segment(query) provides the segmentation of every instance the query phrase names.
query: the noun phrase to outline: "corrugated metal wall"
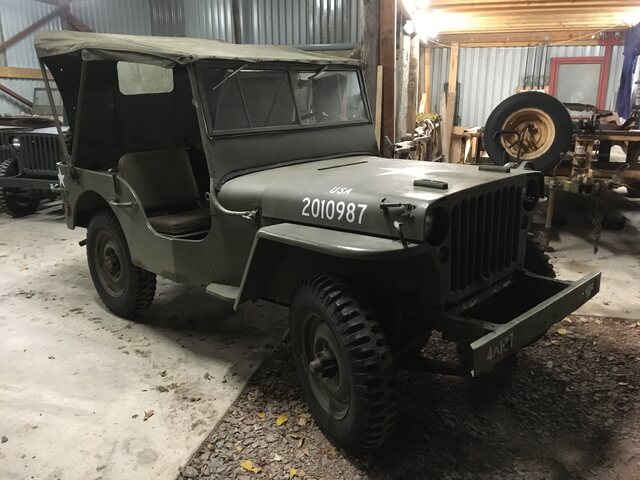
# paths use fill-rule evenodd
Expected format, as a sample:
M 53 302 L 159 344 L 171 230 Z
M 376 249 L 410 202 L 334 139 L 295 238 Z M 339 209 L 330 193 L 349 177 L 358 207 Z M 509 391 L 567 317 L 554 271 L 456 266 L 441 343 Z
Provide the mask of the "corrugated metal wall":
M 71 12 L 96 32 L 150 35 L 154 34 L 177 35 L 217 39 L 234 42 L 234 29 L 232 9 L 232 0 L 183 0 L 132 0 L 74 0 L 71 6 Z M 241 0 L 239 4 L 243 43 L 268 43 L 294 45 L 325 44 L 356 44 L 360 37 L 360 26 L 361 0 Z M 0 31 L 4 39 L 11 37 L 55 9 L 54 5 L 34 0 L 0 0 Z M 34 33 L 7 49 L 6 66 L 37 68 L 38 62 L 32 45 Z M 27 80 L 1 79 L 5 85 L 28 99 L 33 97 L 33 88 L 43 86 L 41 81 Z M 0 113 L 19 113 L 25 111 L 25 106 L 0 93 Z M 57 17 L 42 28 L 59 30 L 65 27 Z M 5 59 L 0 54 L 0 63 Z
M 360 24 L 361 0 L 242 0 L 241 5 L 241 13 L 243 25 L 243 43 L 302 45 L 317 44 L 354 44 L 360 40 Z
M 234 30 L 233 23 L 232 4 L 231 0 L 188 0 L 184 5 L 186 36 L 193 37 L 217 39 L 229 42 L 234 42 Z
M 71 12 L 96 32 L 105 33 L 138 34 L 145 35 L 152 35 L 150 5 L 148 0 L 82 0 L 71 3 Z
M 2 6 L 0 13 L 2 40 L 10 38 L 52 11 L 57 7 L 46 3 L 20 0 L 2 0 Z M 10 66 L 30 68 L 38 68 L 37 58 L 33 49 L 33 38 L 36 33 L 32 33 L 19 42 L 9 47 L 4 56 L 0 56 L 0 63 L 6 61 L 6 65 Z M 43 86 L 43 81 L 20 79 L 0 79 L 3 84 L 17 93 L 30 100 L 32 99 L 34 88 Z M 28 113 L 28 107 L 4 94 L 0 94 L 0 113 Z M 61 20 L 57 17 L 49 22 L 44 28 L 51 29 L 61 29 Z
M 468 127 L 484 125 L 486 119 L 494 107 L 503 100 L 516 92 L 519 86 L 523 85 L 527 61 L 529 62 L 529 76 L 532 71 L 534 47 L 502 47 L 500 48 L 461 48 L 459 52 L 458 82 L 460 86 L 458 113 L 461 119 L 461 124 Z M 439 113 L 439 97 L 448 79 L 450 53 L 448 48 L 433 48 L 431 52 L 432 81 L 431 90 L 431 110 Z M 548 59 L 556 57 L 604 56 L 604 46 L 554 46 L 548 48 L 546 70 L 548 79 L 550 65 Z M 614 49 L 605 107 L 614 109 L 623 58 L 621 46 L 615 46 Z M 545 69 L 536 69 L 536 75 Z M 529 52 L 529 59 L 527 60 L 527 49 Z

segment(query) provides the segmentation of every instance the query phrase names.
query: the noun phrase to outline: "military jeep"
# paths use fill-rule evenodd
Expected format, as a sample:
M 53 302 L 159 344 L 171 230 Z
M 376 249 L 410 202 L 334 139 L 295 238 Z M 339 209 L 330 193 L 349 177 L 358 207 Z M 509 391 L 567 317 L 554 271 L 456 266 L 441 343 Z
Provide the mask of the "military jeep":
M 290 307 L 290 340 L 297 374 L 313 414 L 328 437 L 356 454 L 378 447 L 388 438 L 396 417 L 395 381 L 397 368 L 416 368 L 481 377 L 511 362 L 517 352 L 542 336 L 549 328 L 589 300 L 599 291 L 600 273 L 589 274 L 572 283 L 555 280 L 552 265 L 529 236 L 533 211 L 543 191 L 543 175 L 522 166 L 470 166 L 380 158 L 359 61 L 325 56 L 284 47 L 227 44 L 212 40 L 62 32 L 42 32 L 34 43 L 39 57 L 51 72 L 61 92 L 73 135 L 72 154 L 58 165 L 68 226 L 87 228 L 86 249 L 90 273 L 101 300 L 116 315 L 135 319 L 151 305 L 158 275 L 178 282 L 203 286 L 209 294 L 238 308 L 250 300 L 263 299 Z M 445 362 L 430 358 L 424 348 L 433 330 L 459 346 L 461 361 Z

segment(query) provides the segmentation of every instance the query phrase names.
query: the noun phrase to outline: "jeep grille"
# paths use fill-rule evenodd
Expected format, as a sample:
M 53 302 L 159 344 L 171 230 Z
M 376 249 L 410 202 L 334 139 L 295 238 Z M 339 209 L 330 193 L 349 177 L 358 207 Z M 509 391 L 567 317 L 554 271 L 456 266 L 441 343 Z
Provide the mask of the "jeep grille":
M 451 257 L 450 288 L 452 293 L 465 290 L 480 282 L 484 282 L 510 267 L 517 260 L 518 254 L 522 197 L 522 187 L 509 186 L 468 199 L 465 199 L 451 210 Z
M 60 161 L 62 157 L 60 146 L 57 135 L 47 135 L 26 133 L 16 135 L 20 141 L 19 155 L 18 159 L 21 171 L 32 175 L 46 175 L 44 176 L 56 175 L 57 171 L 56 163 Z

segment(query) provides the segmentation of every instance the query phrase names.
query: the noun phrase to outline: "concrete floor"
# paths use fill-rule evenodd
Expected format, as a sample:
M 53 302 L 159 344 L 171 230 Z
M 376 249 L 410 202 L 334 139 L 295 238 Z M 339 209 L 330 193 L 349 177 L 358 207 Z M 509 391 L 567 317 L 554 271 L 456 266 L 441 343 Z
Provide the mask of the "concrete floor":
M 626 196 L 624 187 L 617 191 L 607 193 L 604 198 L 606 214 L 622 214 L 626 219 L 625 227 L 621 230 L 602 230 L 598 253 L 593 254 L 593 228 L 589 215 L 589 200 L 576 195 L 562 194 L 558 197 L 556 212 L 557 216 L 562 217 L 563 223 L 553 228 L 551 239 L 552 250 L 550 254 L 559 278 L 573 280 L 591 271 L 602 271 L 601 290 L 597 296 L 580 309 L 577 313 L 600 316 L 623 318 L 640 319 L 640 199 L 631 199 Z M 544 216 L 538 215 L 537 220 L 544 223 Z
M 0 445 L 0 479 L 75 479 L 172 478 L 240 393 L 246 381 L 283 334 L 286 324 L 286 310 L 263 303 L 255 303 L 236 315 L 199 290 L 160 280 L 156 301 L 140 323 L 119 319 L 106 311 L 96 295 L 86 267 L 85 250 L 77 245 L 85 230 L 68 231 L 58 206 L 53 205 L 28 218 L 16 220 L 0 215 L 0 365 L 0 436 L 8 439 Z M 580 311 L 585 314 L 640 318 L 640 286 L 637 281 L 640 270 L 640 201 L 633 201 L 616 194 L 607 202 L 629 218 L 624 231 L 603 231 L 599 254 L 593 255 L 591 229 L 584 200 L 572 196 L 561 200 L 557 210 L 568 218 L 567 225 L 554 232 L 552 255 L 560 278 L 577 278 L 591 270 L 603 270 L 602 291 Z M 148 411 L 155 412 L 147 421 L 142 420 Z
M 124 320 L 109 314 L 98 299 L 88 273 L 84 249 L 76 243 L 84 237 L 84 230 L 68 231 L 57 205 L 27 218 L 14 220 L 0 214 L 0 425 L 0 436 L 8 440 L 0 445 L 0 479 L 98 479 L 153 478 L 172 479 L 239 394 L 250 376 L 281 338 L 286 326 L 286 310 L 271 305 L 255 303 L 236 315 L 200 290 L 160 280 L 155 303 L 140 323 Z M 155 413 L 144 422 L 145 411 Z

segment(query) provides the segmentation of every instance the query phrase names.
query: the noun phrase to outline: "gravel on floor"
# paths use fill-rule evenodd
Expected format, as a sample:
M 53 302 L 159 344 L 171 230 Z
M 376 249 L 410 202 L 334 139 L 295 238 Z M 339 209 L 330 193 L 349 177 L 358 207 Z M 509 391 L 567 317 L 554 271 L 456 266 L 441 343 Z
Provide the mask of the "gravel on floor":
M 179 475 L 178 479 L 336 479 L 551 479 L 638 480 L 640 476 L 640 321 L 573 316 L 552 328 L 543 339 L 520 355 L 517 373 L 511 385 L 500 391 L 478 397 L 471 380 L 417 372 L 399 372 L 400 420 L 395 435 L 380 450 L 364 458 L 356 458 L 337 448 L 325 438 L 310 415 L 296 380 L 288 343 L 283 342 L 255 375 L 237 401 Z M 449 345 L 434 337 L 426 348 L 446 356 L 450 351 Z

